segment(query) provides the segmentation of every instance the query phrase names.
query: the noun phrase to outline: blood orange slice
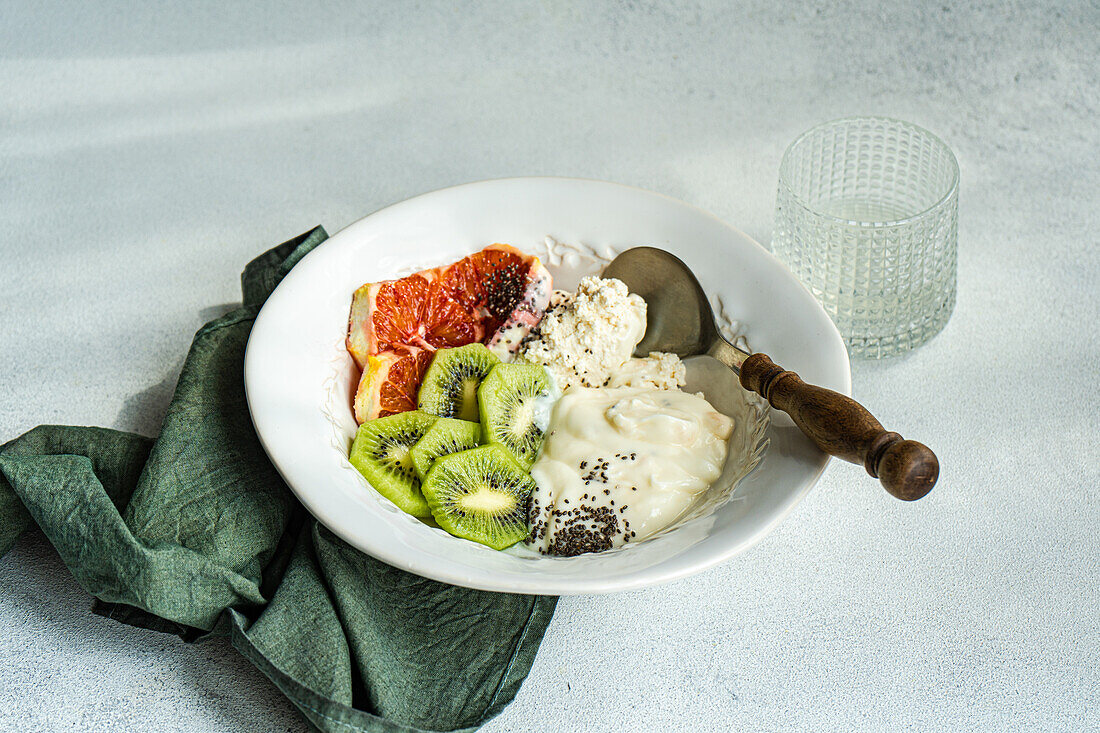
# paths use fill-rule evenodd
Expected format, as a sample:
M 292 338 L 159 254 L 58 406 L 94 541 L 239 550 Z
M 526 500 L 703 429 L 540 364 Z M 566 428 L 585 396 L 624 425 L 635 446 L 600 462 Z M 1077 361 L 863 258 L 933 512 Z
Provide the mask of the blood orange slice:
M 432 352 L 414 347 L 400 346 L 393 350 L 369 356 L 362 374 L 354 401 L 354 409 L 357 422 L 361 424 L 367 420 L 416 409 L 418 388 L 433 356 Z
M 530 256 L 509 245 L 497 243 L 489 246 L 447 267 L 440 268 L 439 280 L 454 298 L 483 316 L 486 336 L 490 337 L 508 320 L 518 306 L 531 299 L 529 291 L 533 285 L 546 282 L 546 298 L 548 302 L 550 276 L 537 257 Z M 540 315 L 547 305 L 545 301 L 539 306 L 533 300 L 527 304 Z
M 481 340 L 485 333 L 483 319 L 456 300 L 439 283 L 434 271 L 424 271 L 398 280 L 367 284 L 356 291 L 352 305 L 347 346 L 360 367 L 365 368 L 367 357 L 403 344 L 429 350 L 459 346 Z
M 475 342 L 488 342 L 503 359 L 513 354 L 524 336 L 537 324 L 549 302 L 552 284 L 551 275 L 536 257 L 526 255 L 510 245 L 494 244 L 447 266 L 422 271 L 401 279 L 365 284 L 354 293 L 349 320 L 347 348 L 364 373 L 356 399 L 356 416 L 360 421 L 385 414 L 383 408 L 395 412 L 416 409 L 416 391 L 426 365 L 411 380 L 412 367 L 399 367 L 403 358 L 419 351 L 428 362 L 434 349 L 461 346 Z M 400 385 L 385 404 L 384 390 L 390 381 Z M 387 375 L 396 369 L 394 380 Z

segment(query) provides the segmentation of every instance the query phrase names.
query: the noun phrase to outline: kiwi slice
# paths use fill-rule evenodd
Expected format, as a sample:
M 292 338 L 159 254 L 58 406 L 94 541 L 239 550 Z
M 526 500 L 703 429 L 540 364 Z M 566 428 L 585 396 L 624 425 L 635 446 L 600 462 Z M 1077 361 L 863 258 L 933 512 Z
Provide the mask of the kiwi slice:
M 534 462 L 542 445 L 546 424 L 540 414 L 543 408 L 539 403 L 550 395 L 550 381 L 544 367 L 535 365 L 499 364 L 493 368 L 477 390 L 484 443 L 501 445 L 509 451 L 523 469 L 529 469 Z
M 536 485 L 531 476 L 516 463 L 508 452 L 499 446 L 489 445 L 466 450 L 441 457 L 435 461 L 423 485 L 423 491 L 436 522 L 450 534 L 477 542 L 498 550 L 504 549 L 527 537 L 528 500 Z
M 473 448 L 479 445 L 481 432 L 480 425 L 465 420 L 446 418 L 440 418 L 410 450 L 410 456 L 415 470 L 422 482 L 435 460 L 441 456 Z
M 409 514 L 420 517 L 430 516 L 430 510 L 421 490 L 421 481 L 415 470 L 410 453 L 410 448 L 423 437 L 437 420 L 435 416 L 419 411 L 410 411 L 366 421 L 359 428 L 350 451 L 349 460 L 378 492 Z
M 478 418 L 477 390 L 481 382 L 494 366 L 501 362 L 483 343 L 473 343 L 462 347 L 440 349 L 436 351 L 432 361 L 421 383 L 418 399 L 418 409 L 441 417 L 456 418 L 476 422 Z

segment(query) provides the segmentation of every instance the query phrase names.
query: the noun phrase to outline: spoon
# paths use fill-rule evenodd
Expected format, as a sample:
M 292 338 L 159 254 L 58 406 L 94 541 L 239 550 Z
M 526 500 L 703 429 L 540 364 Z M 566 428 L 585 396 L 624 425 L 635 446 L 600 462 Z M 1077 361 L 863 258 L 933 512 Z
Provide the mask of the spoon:
M 771 406 L 788 414 L 800 430 L 825 453 L 864 466 L 871 476 L 879 479 L 886 490 L 897 498 L 910 501 L 924 497 L 936 483 L 939 471 L 938 459 L 927 446 L 885 430 L 866 408 L 848 396 L 803 382 L 798 375 L 775 364 L 766 354 L 745 352 L 728 342 L 719 332 L 708 299 L 689 267 L 676 256 L 655 247 L 637 247 L 621 252 L 604 270 L 603 277 L 619 279 L 646 301 L 648 314 L 646 334 L 634 352 L 641 357 L 653 351 L 670 352 L 679 356 L 710 355 L 738 374 L 741 386 L 764 397 Z

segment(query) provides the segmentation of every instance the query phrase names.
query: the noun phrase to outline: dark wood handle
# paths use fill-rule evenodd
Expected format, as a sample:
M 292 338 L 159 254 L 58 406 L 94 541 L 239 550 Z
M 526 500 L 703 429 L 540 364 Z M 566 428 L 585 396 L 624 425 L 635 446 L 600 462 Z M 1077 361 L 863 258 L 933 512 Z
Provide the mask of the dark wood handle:
M 745 388 L 761 395 L 775 408 L 787 413 L 801 430 L 823 451 L 846 461 L 863 465 L 871 476 L 878 478 L 889 493 L 900 499 L 911 501 L 925 496 L 935 484 L 939 471 L 938 459 L 928 447 L 918 442 L 904 439 L 897 433 L 889 432 L 858 402 L 840 393 L 805 383 L 796 373 L 784 370 L 764 354 L 753 354 L 741 364 L 740 381 Z

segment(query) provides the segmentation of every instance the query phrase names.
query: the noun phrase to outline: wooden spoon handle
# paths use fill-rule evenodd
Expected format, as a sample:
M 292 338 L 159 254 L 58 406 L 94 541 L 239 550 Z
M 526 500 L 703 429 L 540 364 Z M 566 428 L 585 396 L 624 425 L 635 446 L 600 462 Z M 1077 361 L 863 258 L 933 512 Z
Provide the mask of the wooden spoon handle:
M 879 479 L 888 492 L 897 498 L 910 501 L 923 497 L 932 489 L 938 477 L 939 469 L 938 459 L 928 447 L 918 442 L 904 439 L 897 433 L 885 431 L 881 424 L 858 402 L 840 393 L 817 386 L 807 384 L 795 373 L 778 367 L 767 355 L 756 353 L 747 358 L 740 368 L 740 382 L 745 388 L 761 395 L 775 408 L 787 413 L 801 430 L 824 452 L 850 462 L 864 465 L 870 475 Z

